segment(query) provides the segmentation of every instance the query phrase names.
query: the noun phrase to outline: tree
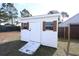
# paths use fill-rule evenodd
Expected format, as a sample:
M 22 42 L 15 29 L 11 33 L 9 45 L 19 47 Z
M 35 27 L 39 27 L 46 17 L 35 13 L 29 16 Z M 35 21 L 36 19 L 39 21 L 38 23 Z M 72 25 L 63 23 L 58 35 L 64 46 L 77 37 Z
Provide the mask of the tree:
M 0 11 L 0 19 L 4 19 L 2 20 L 7 21 L 8 20 L 8 16 L 7 13 L 6 13 L 2 11 Z
M 8 16 L 6 12 L 5 14 L 5 12 L 0 10 L 0 26 L 2 22 L 6 22 L 8 20 Z
M 64 18 L 65 17 L 69 17 L 68 13 L 66 12 L 61 12 L 62 17 Z
M 0 19 L 4 19 L 2 20 L 7 21 L 8 19 L 8 15 L 7 14 L 1 6 L 0 11 Z M 5 3 L 3 3 L 2 6 L 5 7 Z
M 18 11 L 15 7 L 13 3 L 2 3 L 2 7 L 0 9 L 1 11 L 6 13 L 8 17 L 8 20 L 12 20 L 11 21 L 13 25 L 13 19 L 17 18 L 18 16 Z
M 62 17 L 62 19 L 63 17 L 62 22 L 64 18 L 69 17 L 68 13 L 66 12 L 61 12 Z
M 60 13 L 56 10 L 52 10 L 47 13 L 49 14 L 56 14 Z
M 63 17 L 62 22 L 66 17 L 70 17 L 69 16 L 67 12 L 59 12 L 56 10 L 52 10 L 47 13 L 49 14 L 61 14 L 62 19 Z M 59 23 L 61 23 L 60 17 L 60 15 L 58 19 Z
M 29 12 L 28 10 L 24 9 L 21 11 L 20 10 L 21 16 L 22 17 L 28 17 L 32 16 Z
M 56 10 L 52 10 L 47 13 L 49 14 L 59 14 L 60 12 Z M 60 17 L 59 15 L 58 20 L 60 23 Z

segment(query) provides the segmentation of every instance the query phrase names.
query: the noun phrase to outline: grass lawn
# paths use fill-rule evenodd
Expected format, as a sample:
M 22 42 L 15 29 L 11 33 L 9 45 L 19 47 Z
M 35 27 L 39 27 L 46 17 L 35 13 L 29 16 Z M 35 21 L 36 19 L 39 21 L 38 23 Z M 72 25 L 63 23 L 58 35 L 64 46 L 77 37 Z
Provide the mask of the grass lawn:
M 18 51 L 19 47 L 20 48 L 25 44 L 27 43 L 25 42 L 23 42 L 19 40 L 15 40 L 17 41 L 14 41 L 3 44 L 0 45 L 0 55 L 11 56 L 15 56 L 19 55 L 18 56 L 26 55 L 28 54 L 24 54 Z M 32 55 L 37 56 L 46 56 L 44 55 L 49 56 L 53 55 L 56 50 L 55 48 L 46 47 L 44 46 L 40 46 L 40 47 L 36 52 L 36 53 Z

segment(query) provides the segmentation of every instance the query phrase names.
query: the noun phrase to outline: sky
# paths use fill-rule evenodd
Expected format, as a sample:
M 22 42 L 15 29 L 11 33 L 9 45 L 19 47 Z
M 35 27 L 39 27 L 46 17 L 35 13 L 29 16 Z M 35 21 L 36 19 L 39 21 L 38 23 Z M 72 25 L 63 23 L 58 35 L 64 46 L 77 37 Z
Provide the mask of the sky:
M 34 16 L 37 15 L 41 15 L 46 14 L 51 10 L 58 10 L 60 12 L 64 11 L 68 13 L 70 17 L 74 16 L 75 14 L 79 13 L 79 0 L 0 0 L 0 2 L 6 2 L 7 3 L 8 2 L 15 3 L 16 8 L 20 11 L 25 8 L 26 9 Z

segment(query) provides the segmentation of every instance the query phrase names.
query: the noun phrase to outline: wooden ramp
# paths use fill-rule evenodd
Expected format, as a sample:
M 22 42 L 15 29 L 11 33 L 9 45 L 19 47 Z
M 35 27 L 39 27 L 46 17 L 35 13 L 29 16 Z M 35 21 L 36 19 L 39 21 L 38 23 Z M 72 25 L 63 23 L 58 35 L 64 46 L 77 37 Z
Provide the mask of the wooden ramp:
M 36 50 L 40 47 L 40 43 L 39 42 L 35 42 L 31 41 L 29 42 L 23 46 L 23 47 L 19 49 L 20 52 L 25 53 L 30 55 L 34 53 L 35 51 L 36 53 Z

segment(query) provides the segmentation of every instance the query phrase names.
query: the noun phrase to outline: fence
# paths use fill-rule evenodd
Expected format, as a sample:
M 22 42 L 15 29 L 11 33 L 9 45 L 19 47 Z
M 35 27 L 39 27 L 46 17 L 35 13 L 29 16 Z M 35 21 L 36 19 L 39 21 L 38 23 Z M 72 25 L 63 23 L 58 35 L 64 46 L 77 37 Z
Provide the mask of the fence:
M 0 32 L 5 32 L 16 31 L 20 31 L 20 26 L 11 26 L 13 25 L 9 26 L 0 25 Z
M 71 24 L 70 27 L 70 37 L 72 38 L 79 39 L 79 24 Z M 58 37 L 64 37 L 64 32 L 65 34 L 65 38 L 68 38 L 68 27 L 65 27 L 65 33 L 64 31 L 64 27 L 59 27 L 58 32 Z

